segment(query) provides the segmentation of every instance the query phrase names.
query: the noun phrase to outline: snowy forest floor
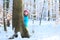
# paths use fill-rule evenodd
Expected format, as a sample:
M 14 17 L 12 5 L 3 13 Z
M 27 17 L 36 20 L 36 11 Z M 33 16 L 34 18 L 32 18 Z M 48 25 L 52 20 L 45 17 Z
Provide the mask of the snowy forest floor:
M 39 24 L 39 21 L 35 21 L 34 24 L 30 19 L 29 22 L 28 30 L 31 37 L 29 38 L 21 38 L 21 36 L 19 32 L 18 33 L 19 37 L 18 35 L 18 38 L 12 39 L 7 39 L 14 34 L 14 30 L 13 32 L 11 24 L 9 28 L 8 26 L 7 29 L 9 31 L 5 32 L 2 25 L 0 28 L 0 40 L 60 40 L 60 24 L 59 26 L 60 23 L 56 23 L 55 21 L 42 21 L 40 26 Z

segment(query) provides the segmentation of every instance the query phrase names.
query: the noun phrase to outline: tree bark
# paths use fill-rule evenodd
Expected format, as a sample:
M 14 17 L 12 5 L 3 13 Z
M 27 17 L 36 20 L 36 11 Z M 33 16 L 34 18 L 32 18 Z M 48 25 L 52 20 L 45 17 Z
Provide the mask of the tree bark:
M 24 25 L 23 16 L 23 11 L 22 0 L 13 0 L 13 8 L 12 21 L 12 27 L 15 28 L 15 32 L 21 32 L 21 36 L 24 37 L 22 36 L 26 37 L 24 36 L 29 36 L 28 33 L 28 32 L 25 27 Z

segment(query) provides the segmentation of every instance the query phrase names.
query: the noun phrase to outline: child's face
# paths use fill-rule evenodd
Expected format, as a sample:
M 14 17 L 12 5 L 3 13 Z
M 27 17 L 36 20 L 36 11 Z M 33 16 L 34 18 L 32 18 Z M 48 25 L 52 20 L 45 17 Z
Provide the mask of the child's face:
M 28 15 L 28 13 L 26 12 L 23 14 Z

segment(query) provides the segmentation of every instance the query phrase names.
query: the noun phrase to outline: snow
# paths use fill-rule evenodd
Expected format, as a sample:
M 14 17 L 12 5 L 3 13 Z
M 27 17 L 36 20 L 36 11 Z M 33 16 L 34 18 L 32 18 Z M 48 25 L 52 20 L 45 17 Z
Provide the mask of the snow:
M 12 29 L 12 25 L 9 26 L 11 27 L 7 27 L 7 30 L 9 31 L 5 32 L 2 25 L 2 27 L 0 27 L 0 40 L 60 40 L 60 25 L 59 24 L 55 25 L 58 26 L 56 28 L 54 27 L 55 21 L 42 21 L 40 26 L 39 24 L 39 21 L 34 20 L 36 21 L 33 23 L 32 20 L 29 20 L 29 21 L 28 25 L 29 23 L 28 30 L 31 37 L 29 38 L 21 38 L 21 36 L 19 32 L 18 33 L 19 37 L 18 35 L 18 38 L 10 39 L 7 38 L 11 37 L 14 33 L 14 31 Z
M 9 30 L 6 32 L 4 31 L 4 28 L 3 25 L 0 24 L 0 40 L 60 40 L 60 18 L 55 21 L 43 21 L 41 22 L 41 25 L 39 24 L 39 21 L 36 21 L 35 19 L 34 23 L 32 22 L 32 20 L 29 20 L 29 23 L 28 22 L 29 26 L 28 26 L 28 31 L 29 31 L 30 36 L 32 36 L 30 38 L 21 38 L 21 36 L 20 33 L 18 32 L 18 34 L 19 35 L 18 38 L 15 38 L 15 39 L 7 39 L 10 37 L 14 34 L 14 30 L 12 30 L 12 25 L 10 25 L 10 27 L 7 27 L 7 30 Z M 41 4 L 39 3 L 40 1 L 39 2 L 38 1 L 36 3 L 39 4 L 37 6 L 39 5 L 38 9 L 36 9 L 38 14 L 42 8 L 43 5 L 42 4 L 43 4 L 43 0 L 41 0 L 42 1 Z M 10 8 L 9 8 L 9 13 L 12 11 L 12 4 L 13 3 L 12 0 L 10 0 Z M 0 5 L 1 5 L 1 8 L 3 6 L 3 1 L 2 0 L 0 0 Z M 52 11 L 50 7 L 50 10 L 51 12 L 50 12 L 50 15 L 52 14 Z M 33 9 L 31 5 L 31 10 L 32 10 L 31 12 L 33 12 Z M 25 0 L 26 3 L 28 0 Z M 30 2 L 33 4 L 33 1 Z M 57 7 L 57 11 L 58 11 L 58 7 Z M 46 8 L 47 8 L 47 5 L 46 5 Z M 57 3 L 59 5 L 58 3 Z M 28 7 L 28 8 L 30 8 Z M 1 17 L 1 15 L 0 16 Z M 38 2 L 38 3 L 37 3 Z M 47 2 L 46 3 L 47 3 Z M 40 6 L 41 5 L 41 6 Z M 52 5 L 51 6 L 52 6 Z M 2 12 L 3 13 L 3 12 Z

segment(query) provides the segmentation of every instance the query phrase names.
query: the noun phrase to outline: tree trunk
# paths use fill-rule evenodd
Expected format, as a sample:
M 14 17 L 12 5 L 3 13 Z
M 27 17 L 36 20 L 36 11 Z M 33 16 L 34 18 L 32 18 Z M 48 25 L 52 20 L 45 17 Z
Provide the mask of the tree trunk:
M 5 22 L 6 14 L 5 16 L 6 12 L 6 5 L 5 1 L 7 0 L 3 0 L 3 19 L 4 27 L 4 31 L 7 31 L 6 24 L 6 20 Z
M 48 22 L 50 19 L 50 11 L 48 9 Z
M 24 25 L 23 16 L 23 11 L 22 0 L 13 0 L 13 8 L 12 21 L 12 25 L 14 29 L 15 27 L 15 32 L 21 32 L 21 36 L 24 37 L 22 36 L 26 37 L 27 36 L 28 38 L 29 34 L 28 36 L 28 31 L 26 29 Z

